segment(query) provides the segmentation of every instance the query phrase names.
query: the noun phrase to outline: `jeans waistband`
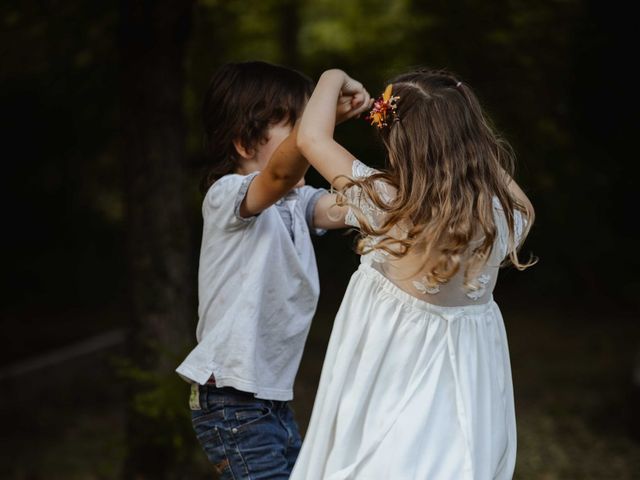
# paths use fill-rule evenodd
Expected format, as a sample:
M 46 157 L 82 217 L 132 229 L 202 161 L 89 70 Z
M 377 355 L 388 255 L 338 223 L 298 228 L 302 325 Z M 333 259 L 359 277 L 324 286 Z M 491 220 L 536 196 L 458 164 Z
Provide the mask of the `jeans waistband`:
M 255 397 L 255 393 L 238 390 L 232 387 L 220 387 L 210 384 L 206 384 L 204 385 L 199 385 L 199 391 L 201 398 L 209 403 L 231 404 L 252 403 L 262 403 L 274 406 L 286 405 L 289 402 L 282 401 L 263 399 Z

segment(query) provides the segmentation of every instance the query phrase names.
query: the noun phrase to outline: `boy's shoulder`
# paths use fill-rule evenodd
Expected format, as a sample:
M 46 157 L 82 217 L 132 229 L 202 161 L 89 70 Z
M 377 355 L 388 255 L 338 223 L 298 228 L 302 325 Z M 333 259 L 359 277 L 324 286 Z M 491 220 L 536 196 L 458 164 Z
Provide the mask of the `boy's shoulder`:
M 203 212 L 212 209 L 216 210 L 222 207 L 228 207 L 233 208 L 238 197 L 244 196 L 244 190 L 248 185 L 248 180 L 256 174 L 242 175 L 234 173 L 225 175 L 217 180 L 210 186 L 205 195 L 203 201 Z
M 222 191 L 226 191 L 240 185 L 246 176 L 235 173 L 231 173 L 223 176 L 216 180 L 209 188 L 206 193 L 207 196 L 211 194 L 217 194 Z
M 210 186 L 205 195 L 205 200 L 217 197 L 222 197 L 227 198 L 233 194 L 237 194 L 243 185 L 244 182 L 258 173 L 258 172 L 247 175 L 243 175 L 234 173 L 225 175 L 217 180 Z

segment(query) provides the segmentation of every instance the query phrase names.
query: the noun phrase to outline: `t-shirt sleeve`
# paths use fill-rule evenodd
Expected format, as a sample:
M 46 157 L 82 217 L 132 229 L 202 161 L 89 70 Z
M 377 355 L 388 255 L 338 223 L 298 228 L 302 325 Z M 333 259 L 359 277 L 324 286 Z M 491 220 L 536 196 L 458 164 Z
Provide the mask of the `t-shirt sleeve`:
M 241 228 L 252 223 L 259 214 L 247 218 L 240 216 L 240 207 L 250 185 L 258 173 L 258 171 L 245 176 L 233 174 L 221 178 L 209 189 L 203 203 L 203 215 L 209 222 L 213 222 L 223 228 L 232 229 Z
M 345 217 L 345 224 L 356 227 L 360 227 L 355 210 L 357 210 L 360 215 L 364 216 L 371 226 L 379 227 L 382 223 L 384 212 L 375 205 L 367 195 L 363 194 L 362 189 L 358 186 L 352 186 L 344 191 L 348 208 Z M 379 171 L 366 165 L 358 160 L 354 160 L 352 167 L 352 179 L 362 179 L 380 172 Z M 374 188 L 384 202 L 390 202 L 393 197 L 393 193 L 389 185 L 380 180 L 374 182 Z
M 326 229 L 315 228 L 314 223 L 314 214 L 316 205 L 319 199 L 324 195 L 328 194 L 328 190 L 321 188 L 316 188 L 306 185 L 297 189 L 300 205 L 310 232 L 316 235 L 322 235 L 326 233 Z

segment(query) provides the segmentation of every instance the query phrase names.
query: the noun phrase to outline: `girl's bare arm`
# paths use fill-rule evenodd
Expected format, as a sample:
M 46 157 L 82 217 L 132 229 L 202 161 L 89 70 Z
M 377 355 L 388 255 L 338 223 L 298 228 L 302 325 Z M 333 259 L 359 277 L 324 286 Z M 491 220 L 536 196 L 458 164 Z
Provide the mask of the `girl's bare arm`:
M 309 164 L 297 145 L 297 138 L 300 122 L 297 122 L 292 131 L 278 147 L 274 152 L 265 167 L 252 182 L 241 205 L 240 214 L 244 217 L 256 215 L 275 203 L 297 184 L 307 171 Z M 333 123 L 340 123 L 360 113 L 357 107 L 360 100 L 355 94 L 345 91 L 333 100 Z M 324 228 L 324 218 L 317 227 Z M 334 226 L 326 228 L 340 228 Z M 324 200 L 322 204 L 328 203 Z
M 356 116 L 368 109 L 371 104 L 370 95 L 363 87 L 361 83 L 351 78 L 344 72 L 340 70 L 328 70 L 322 74 L 306 107 L 299 126 L 297 138 L 297 144 L 303 154 L 314 168 L 337 189 L 345 185 L 346 179 L 337 177 L 351 175 L 354 156 L 333 139 L 336 114 L 336 105 L 341 91 L 345 94 L 352 95 L 354 100 L 352 104 L 354 108 L 350 115 Z

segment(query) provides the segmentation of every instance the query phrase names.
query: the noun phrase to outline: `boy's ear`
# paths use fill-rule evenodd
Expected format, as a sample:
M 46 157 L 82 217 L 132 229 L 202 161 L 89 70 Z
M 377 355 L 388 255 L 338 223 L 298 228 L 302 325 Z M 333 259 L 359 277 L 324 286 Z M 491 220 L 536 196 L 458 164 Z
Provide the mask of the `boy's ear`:
M 254 156 L 254 152 L 246 149 L 242 144 L 240 140 L 238 139 L 234 139 L 233 142 L 234 147 L 239 155 L 243 158 L 246 159 L 252 159 Z

